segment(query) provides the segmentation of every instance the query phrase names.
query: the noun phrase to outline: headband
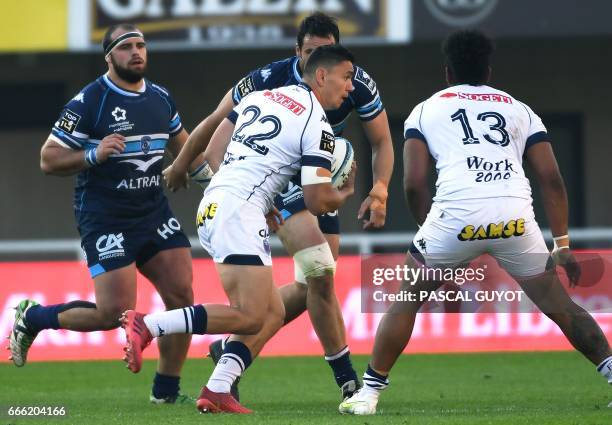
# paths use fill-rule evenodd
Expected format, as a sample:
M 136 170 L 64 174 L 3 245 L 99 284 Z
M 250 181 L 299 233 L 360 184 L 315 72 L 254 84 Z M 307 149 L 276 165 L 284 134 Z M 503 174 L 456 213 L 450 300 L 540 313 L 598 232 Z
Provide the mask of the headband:
M 126 39 L 140 37 L 144 38 L 143 34 L 138 31 L 132 31 L 123 34 L 119 36 L 111 42 L 104 46 L 104 50 L 105 56 L 108 56 L 114 48 L 123 43 Z

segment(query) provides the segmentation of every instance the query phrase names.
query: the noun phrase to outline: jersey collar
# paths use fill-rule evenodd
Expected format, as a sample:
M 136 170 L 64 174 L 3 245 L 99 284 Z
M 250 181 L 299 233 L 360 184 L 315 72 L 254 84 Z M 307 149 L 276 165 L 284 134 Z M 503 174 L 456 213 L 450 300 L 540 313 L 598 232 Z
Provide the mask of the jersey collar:
M 297 56 L 294 57 L 293 65 L 293 69 L 294 77 L 298 83 L 301 83 L 303 80 L 300 71 L 299 66 L 299 62 L 300 58 Z
M 112 90 L 122 95 L 133 97 L 136 97 L 145 92 L 146 88 L 146 82 L 143 78 L 143 84 L 141 88 L 137 92 L 128 90 L 121 88 L 111 81 L 107 74 L 102 75 L 102 79 L 107 86 Z

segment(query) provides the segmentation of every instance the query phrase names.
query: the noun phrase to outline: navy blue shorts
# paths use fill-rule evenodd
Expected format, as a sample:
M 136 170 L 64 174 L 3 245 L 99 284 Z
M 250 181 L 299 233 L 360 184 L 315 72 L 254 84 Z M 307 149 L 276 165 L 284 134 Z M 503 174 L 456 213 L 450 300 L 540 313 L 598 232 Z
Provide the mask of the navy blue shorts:
M 134 262 L 139 267 L 144 264 L 159 252 L 164 250 L 182 247 L 190 247 L 189 240 L 183 232 L 180 224 L 171 211 L 165 199 L 163 204 L 147 215 L 135 218 L 117 217 L 93 213 L 83 213 L 77 214 L 78 229 L 81 236 L 81 245 L 85 253 L 90 274 L 93 278 L 105 272 L 124 267 Z
M 292 182 L 290 182 L 283 192 L 276 196 L 274 200 L 275 207 L 281 212 L 284 220 L 287 220 L 294 214 L 301 211 L 306 210 L 302 188 L 298 185 Z M 317 216 L 320 229 L 325 234 L 340 234 L 340 225 L 337 211 Z

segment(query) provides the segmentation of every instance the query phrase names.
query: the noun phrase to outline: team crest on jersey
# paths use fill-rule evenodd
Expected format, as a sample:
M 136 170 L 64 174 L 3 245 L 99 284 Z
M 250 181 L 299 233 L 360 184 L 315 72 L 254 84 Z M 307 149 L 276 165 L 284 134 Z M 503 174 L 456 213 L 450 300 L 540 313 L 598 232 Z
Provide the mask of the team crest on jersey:
M 322 132 L 320 146 L 319 145 L 320 150 L 322 150 L 328 152 L 331 154 L 335 153 L 334 152 L 335 144 L 335 139 L 334 135 L 323 130 Z
M 72 134 L 81 118 L 82 117 L 69 109 L 65 109 L 62 114 L 57 124 L 57 127 L 66 132 Z
M 376 84 L 372 78 L 362 69 L 359 69 L 354 78 L 358 81 L 362 83 L 366 86 L 373 96 L 376 92 Z
M 254 91 L 255 91 L 253 80 L 253 79 L 250 75 L 240 80 L 240 81 L 237 85 L 237 90 L 241 98 L 245 96 Z
M 141 149 L 144 154 L 145 154 L 149 153 L 151 146 L 150 141 L 151 143 L 151 138 L 148 136 L 143 136 L 141 139 Z

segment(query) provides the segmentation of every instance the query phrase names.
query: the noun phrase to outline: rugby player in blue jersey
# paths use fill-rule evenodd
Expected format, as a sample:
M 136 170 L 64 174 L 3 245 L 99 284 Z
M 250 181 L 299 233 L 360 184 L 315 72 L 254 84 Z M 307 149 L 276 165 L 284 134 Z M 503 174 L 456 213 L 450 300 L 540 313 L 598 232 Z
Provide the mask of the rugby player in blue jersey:
M 132 25 L 121 24 L 109 28 L 104 37 L 103 44 L 108 71 L 84 88 L 66 104 L 41 151 L 41 169 L 47 174 L 62 176 L 77 175 L 74 202 L 76 220 L 91 277 L 94 282 L 95 302 L 79 301 L 43 306 L 32 300 L 23 300 L 16 309 L 15 322 L 9 341 L 12 360 L 16 366 L 24 366 L 29 349 L 37 334 L 44 329 L 65 329 L 86 332 L 118 328 L 121 313 L 136 306 L 136 278 L 138 269 L 154 285 L 168 310 L 193 304 L 191 255 L 189 242 L 169 207 L 161 182 L 163 156 L 166 148 L 176 156 L 188 137 L 174 103 L 167 90 L 144 79 L 147 63 L 147 49 L 143 34 Z M 186 400 L 179 392 L 180 373 L 190 342 L 190 335 L 176 335 L 159 340 L 160 357 L 150 399 L 153 403 L 172 403 Z M 204 179 L 205 167 L 195 167 L 204 161 L 200 155 L 190 167 L 194 180 Z
M 275 204 L 286 222 L 276 232 L 295 261 L 295 281 L 280 288 L 286 314 L 285 325 L 308 310 L 314 328 L 324 348 L 325 357 L 332 369 L 343 399 L 351 395 L 360 385 L 351 363 L 341 310 L 333 288 L 333 275 L 309 272 L 311 263 L 316 262 L 335 267 L 339 249 L 339 224 L 337 212 L 316 217 L 306 210 L 301 186 L 290 184 L 283 194 L 276 197 Z M 175 190 L 185 185 L 184 175 L 188 165 L 207 147 L 205 155 L 213 169 L 217 169 L 225 154 L 225 146 L 207 145 L 214 131 L 240 100 L 251 92 L 301 83 L 306 61 L 317 47 L 339 43 L 339 29 L 334 19 L 322 13 L 315 13 L 301 21 L 297 37 L 296 56 L 272 63 L 251 72 L 228 91 L 215 111 L 200 123 L 193 132 L 173 165 L 165 171 L 164 175 L 171 190 Z M 369 217 L 364 220 L 364 228 L 381 228 L 385 223 L 387 190 L 393 167 L 393 150 L 387 117 L 375 82 L 363 69 L 355 65 L 352 82 L 354 89 L 338 109 L 326 110 L 326 117 L 337 137 L 342 131 L 348 117 L 353 110 L 357 111 L 372 149 L 373 186 L 357 214 L 362 219 L 369 210 Z M 265 329 L 255 336 L 232 336 L 230 340 L 238 339 L 248 346 L 253 359 L 277 330 Z M 222 354 L 221 341 L 210 346 L 211 357 L 216 361 Z M 236 385 L 232 387 L 233 395 L 238 398 Z M 226 367 L 220 364 L 217 368 Z

